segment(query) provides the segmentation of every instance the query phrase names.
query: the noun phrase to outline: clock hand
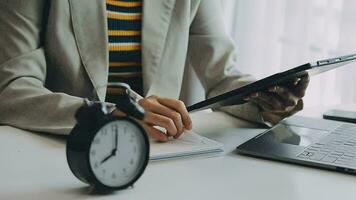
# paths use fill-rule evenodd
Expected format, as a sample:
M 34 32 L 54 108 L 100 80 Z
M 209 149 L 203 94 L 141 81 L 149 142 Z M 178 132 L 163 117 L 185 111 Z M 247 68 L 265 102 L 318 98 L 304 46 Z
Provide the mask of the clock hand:
M 112 157 L 113 156 L 112 153 L 111 154 L 104 158 L 100 163 L 101 164 L 102 164 Z
M 115 137 L 114 139 L 115 145 L 114 149 L 112 149 L 111 153 L 100 162 L 100 164 L 102 164 L 108 160 L 112 157 L 116 155 L 117 148 L 118 142 L 118 133 L 117 126 L 115 132 Z
M 115 151 L 115 153 L 116 153 L 118 145 L 118 131 L 116 131 L 115 138 L 115 147 L 113 151 Z

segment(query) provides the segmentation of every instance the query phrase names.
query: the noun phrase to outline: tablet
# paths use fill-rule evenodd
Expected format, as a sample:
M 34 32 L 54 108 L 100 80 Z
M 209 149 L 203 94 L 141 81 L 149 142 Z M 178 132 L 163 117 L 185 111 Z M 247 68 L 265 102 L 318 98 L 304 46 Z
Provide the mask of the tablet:
M 347 55 L 335 58 L 327 59 L 309 63 L 275 74 L 251 83 L 241 87 L 217 96 L 210 98 L 187 107 L 188 112 L 207 109 L 211 109 L 218 108 L 224 106 L 242 104 L 246 102 L 244 98 L 251 94 L 255 92 L 263 91 L 272 86 L 279 85 L 285 85 L 289 80 L 289 82 L 295 78 L 301 77 L 307 74 L 311 76 L 325 72 L 350 63 L 356 61 L 356 54 Z

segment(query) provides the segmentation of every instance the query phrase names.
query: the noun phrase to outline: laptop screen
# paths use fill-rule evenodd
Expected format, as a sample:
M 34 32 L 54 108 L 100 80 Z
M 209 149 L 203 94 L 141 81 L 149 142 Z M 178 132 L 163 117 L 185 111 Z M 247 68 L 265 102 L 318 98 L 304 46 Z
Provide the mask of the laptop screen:
M 303 146 L 305 147 L 310 145 L 311 144 L 316 142 L 323 137 L 328 133 L 328 131 L 315 129 L 305 128 L 301 127 L 282 124 L 279 124 L 271 129 L 268 133 L 264 134 L 261 139 L 265 139 L 276 143 L 282 143 L 294 145 Z

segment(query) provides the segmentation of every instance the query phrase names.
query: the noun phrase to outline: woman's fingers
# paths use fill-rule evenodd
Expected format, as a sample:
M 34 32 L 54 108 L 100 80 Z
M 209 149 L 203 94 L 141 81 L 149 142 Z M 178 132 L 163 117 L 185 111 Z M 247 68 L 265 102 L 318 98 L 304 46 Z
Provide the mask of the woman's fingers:
M 169 140 L 168 139 L 167 135 L 163 132 L 151 126 L 144 123 L 141 123 L 141 124 L 146 131 L 150 137 L 157 141 L 161 142 L 165 142 Z
M 175 136 L 177 133 L 177 129 L 175 125 L 173 120 L 169 118 L 162 115 L 156 114 L 151 112 L 147 112 L 145 115 L 143 122 L 147 123 L 148 125 L 155 126 L 159 126 L 166 129 L 169 136 Z
M 174 110 L 162 104 L 155 98 L 149 97 L 148 99 L 144 100 L 141 101 L 140 104 L 145 110 L 146 112 L 150 112 L 167 117 L 173 121 L 175 125 L 176 131 L 177 129 L 176 133 L 168 132 L 171 136 L 181 135 L 183 133 L 184 129 L 184 127 L 181 114 Z
M 163 97 L 153 96 L 152 96 L 139 100 L 139 104 L 144 108 L 145 112 L 145 117 L 143 121 L 146 125 L 150 126 L 156 130 L 153 126 L 158 126 L 167 129 L 167 136 L 173 136 L 175 139 L 181 136 L 185 129 L 192 129 L 192 122 L 190 118 L 189 114 L 183 102 L 178 100 L 171 99 Z
M 306 76 L 300 77 L 300 80 L 295 86 L 292 90 L 295 95 L 300 98 L 303 98 L 305 95 L 305 93 L 310 81 L 310 79 L 309 75 L 304 75 Z
M 149 136 L 149 137 L 154 139 L 155 140 L 160 142 L 164 142 L 168 141 L 168 139 L 167 134 L 149 125 L 142 121 L 136 120 L 139 124 L 140 123 L 145 130 Z M 121 111 L 117 109 L 115 110 L 114 110 L 112 114 L 115 116 L 120 117 L 128 116 L 126 114 Z
M 279 96 L 272 93 L 259 92 L 253 94 L 249 96 L 250 101 L 254 100 L 254 102 L 260 105 L 264 110 L 272 112 L 288 112 L 288 111 L 293 109 L 294 106 L 288 106 Z M 263 103 L 263 104 L 260 103 L 264 102 Z
M 245 100 L 255 103 L 260 106 L 263 110 L 262 114 L 264 119 L 270 122 L 276 122 L 285 117 L 292 115 L 297 112 L 303 109 L 303 101 L 302 99 L 304 96 L 309 83 L 310 79 L 308 74 L 290 80 L 283 86 L 275 86 L 268 88 L 268 92 L 257 92 L 252 94 L 248 96 Z
M 282 101 L 282 103 L 285 108 L 292 107 L 296 106 L 299 99 L 299 98 L 294 95 L 287 87 L 279 86 L 275 86 L 270 88 L 269 87 L 269 92 L 274 93 L 276 93 Z
M 158 102 L 163 105 L 168 107 L 176 111 L 180 114 L 185 128 L 189 130 L 193 129 L 192 128 L 192 122 L 188 112 L 185 105 L 183 101 L 168 98 L 162 97 L 157 97 Z
M 273 111 L 273 107 L 267 102 L 266 102 L 263 100 L 256 98 L 251 98 L 249 101 L 254 103 L 258 105 L 265 111 Z
M 158 114 L 161 114 L 165 116 L 166 116 L 172 120 L 173 120 L 174 123 L 176 127 L 177 131 L 178 132 L 174 135 L 171 135 L 175 137 L 177 136 L 179 137 L 184 131 L 184 127 L 182 119 L 181 114 L 173 110 L 163 106 L 160 106 L 162 110 L 162 112 Z
M 150 106 L 149 106 L 145 109 L 147 110 L 157 114 L 165 116 L 173 120 L 174 123 L 176 127 L 178 136 L 179 135 L 182 134 L 184 130 L 184 126 L 182 120 L 181 114 L 161 104 L 157 101 L 153 101 Z M 174 136 L 173 134 L 172 136 Z
M 271 109 L 271 111 L 279 111 L 283 110 L 283 106 L 280 100 L 278 99 L 273 95 L 262 92 L 257 92 L 259 93 L 252 94 L 250 97 L 253 99 L 258 99 L 259 102 L 266 102 L 264 103 L 270 105 Z

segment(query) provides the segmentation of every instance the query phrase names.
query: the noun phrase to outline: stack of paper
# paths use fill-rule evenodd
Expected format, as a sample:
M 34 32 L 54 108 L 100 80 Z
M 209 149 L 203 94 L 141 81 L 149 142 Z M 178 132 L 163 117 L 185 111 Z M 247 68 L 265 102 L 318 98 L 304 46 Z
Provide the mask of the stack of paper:
M 201 156 L 215 156 L 221 154 L 223 151 L 223 146 L 221 143 L 214 141 L 190 131 L 186 131 L 179 139 L 173 139 L 165 143 L 160 143 L 151 141 L 150 152 L 150 160 L 153 161 L 173 159 L 190 157 Z

